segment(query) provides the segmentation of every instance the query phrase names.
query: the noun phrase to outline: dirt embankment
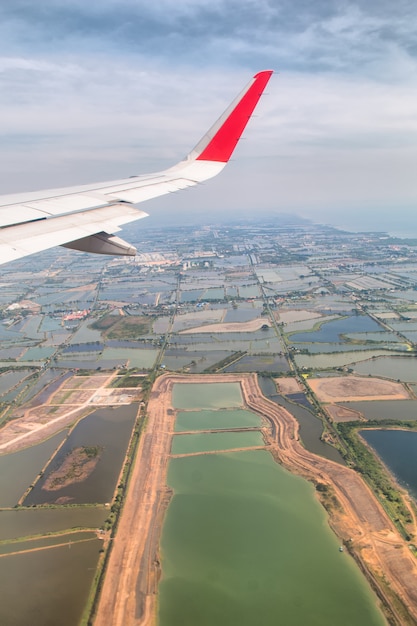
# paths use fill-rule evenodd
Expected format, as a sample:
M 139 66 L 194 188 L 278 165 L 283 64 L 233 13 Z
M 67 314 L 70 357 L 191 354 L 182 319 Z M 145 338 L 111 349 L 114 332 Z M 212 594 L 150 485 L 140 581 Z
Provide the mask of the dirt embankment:
M 250 409 L 268 418 L 273 426 L 271 434 L 271 451 L 278 460 L 291 471 L 326 486 L 331 497 L 329 510 L 330 514 L 329 522 L 340 538 L 344 541 L 391 614 L 393 622 L 401 626 L 417 624 L 417 563 L 410 551 L 408 543 L 403 539 L 367 485 L 357 473 L 348 468 L 308 452 L 300 443 L 298 433 L 298 423 L 289 412 L 262 396 L 255 376 L 251 375 L 242 385 L 246 402 Z M 417 528 L 409 530 L 415 537 Z M 323 503 L 329 506 L 329 502 L 322 498 Z M 402 602 L 403 607 L 398 608 Z
M 171 405 L 172 386 L 178 382 L 240 382 L 246 406 L 251 410 L 265 417 L 271 424 L 268 448 L 277 460 L 290 470 L 324 486 L 330 503 L 330 523 L 352 553 L 386 605 L 391 606 L 392 622 L 401 626 L 417 624 L 417 565 L 406 543 L 401 537 L 368 487 L 354 471 L 308 452 L 299 441 L 298 424 L 291 414 L 262 395 L 255 374 L 181 376 L 168 374 L 158 378 L 153 388 L 148 408 L 148 423 L 141 441 L 121 519 L 109 561 L 94 626 L 152 626 L 156 619 L 156 596 L 159 573 L 158 543 L 164 512 L 171 495 L 166 485 L 166 472 L 176 414 Z M 400 607 L 401 602 L 409 612 Z
M 285 395 L 289 395 L 299 393 L 304 391 L 304 390 L 301 384 L 296 378 L 290 377 L 284 377 L 280 378 L 275 378 L 274 381 L 280 393 Z

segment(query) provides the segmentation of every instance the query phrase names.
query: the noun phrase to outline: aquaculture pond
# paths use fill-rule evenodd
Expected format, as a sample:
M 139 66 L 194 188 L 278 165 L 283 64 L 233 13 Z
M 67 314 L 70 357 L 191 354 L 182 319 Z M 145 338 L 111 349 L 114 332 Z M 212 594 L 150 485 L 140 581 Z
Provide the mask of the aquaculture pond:
M 204 292 L 202 296 L 202 299 L 207 300 L 223 300 L 225 297 L 225 292 L 224 288 L 209 288 L 204 291 Z
M 224 369 L 225 372 L 284 372 L 288 371 L 290 368 L 287 360 L 285 356 L 265 355 L 246 355 L 231 365 Z
M 206 433 L 174 435 L 171 452 L 175 455 L 225 450 L 266 445 L 260 431 L 251 431 L 247 432 Z
M 30 484 L 34 481 L 57 447 L 64 439 L 67 433 L 66 430 L 58 433 L 49 439 L 39 444 L 15 453 L 0 455 L 0 507 L 12 507 L 16 505 Z
M 119 364 L 124 363 L 128 363 L 129 367 L 136 367 L 148 369 L 152 367 L 158 354 L 158 350 L 150 348 L 143 349 L 131 348 L 106 348 L 103 351 L 102 356 L 98 364 L 100 365 L 102 359 L 103 361 L 110 360 L 117 360 Z M 102 368 L 105 368 L 104 363 Z
M 101 339 L 101 331 L 97 330 L 90 327 L 91 321 L 87 320 L 82 323 L 78 329 L 72 337 L 69 343 L 72 344 L 86 343 L 100 341 Z
M 417 400 L 376 400 L 372 401 L 343 402 L 343 406 L 360 412 L 368 420 L 385 420 L 389 419 L 407 421 L 413 421 L 417 420 Z
M 0 561 L 0 623 L 9 626 L 26 626 L 30 624 L 46 626 L 72 626 L 79 623 L 95 572 L 101 546 L 101 541 L 95 538 L 84 541 L 73 542 L 62 546 L 35 550 L 18 554 L 1 556 Z
M 240 334 L 235 333 L 233 338 L 228 340 L 226 336 L 217 338 L 209 334 L 203 339 L 199 336 L 200 341 L 187 345 L 187 350 L 200 351 L 205 351 L 210 357 L 210 351 L 219 350 L 234 352 L 245 351 L 254 354 L 266 355 L 270 360 L 277 358 L 276 353 L 282 351 L 282 346 L 277 338 L 266 339 L 264 338 L 256 339 L 255 337 L 245 340 L 241 339 Z
M 37 482 L 35 486 L 24 501 L 25 505 L 52 503 L 103 503 L 111 501 L 135 420 L 137 411 L 137 404 L 133 404 L 114 409 L 98 409 L 78 423 L 58 452 L 46 468 L 44 474 Z M 74 480 L 74 469 L 70 464 L 65 471 L 60 471 L 64 463 L 74 450 L 86 450 L 85 455 L 77 459 L 78 467 L 90 458 L 98 460 L 92 470 L 85 473 L 80 480 Z
M 28 349 L 22 356 L 20 360 L 27 361 L 36 361 L 49 359 L 56 351 L 56 347 L 34 347 Z
M 240 298 L 259 298 L 260 294 L 259 288 L 257 284 L 255 285 L 243 286 L 239 286 L 239 294 Z
M 83 506 L 77 507 L 73 506 L 67 507 L 63 506 L 54 508 L 40 507 L 0 510 L 0 540 L 18 539 L 16 538 L 45 534 L 53 532 L 59 532 L 67 529 L 78 528 L 99 528 L 104 522 L 108 515 L 108 509 L 104 505 L 99 506 Z
M 162 576 L 159 588 L 159 626 L 228 626 L 232 624 L 274 626 L 278 623 L 293 626 L 304 624 L 320 626 L 381 626 L 386 623 L 376 607 L 376 600 L 355 563 L 346 552 L 340 553 L 338 541 L 327 525 L 324 511 L 315 498 L 313 487 L 304 480 L 288 473 L 265 451 L 246 451 L 172 459 L 169 464 L 168 483 L 174 492 L 164 523 L 161 542 Z
M 319 330 L 310 332 L 298 333 L 291 335 L 290 342 L 323 342 L 327 343 L 338 342 L 343 342 L 342 334 L 374 332 L 381 330 L 380 325 L 369 317 L 358 315 L 331 321 L 322 324 Z
M 30 375 L 34 373 L 33 371 L 25 369 L 18 370 L 11 370 L 0 375 L 0 395 L 2 395 L 9 391 L 11 388 L 18 384 Z
M 295 354 L 295 359 L 298 367 L 304 367 L 308 369 L 318 369 L 342 367 L 348 365 L 352 365 L 356 371 L 362 373 L 367 372 L 367 365 L 366 367 L 356 365 L 362 361 L 370 362 L 374 357 L 385 356 L 387 355 L 387 351 L 383 350 L 361 350 L 332 354 L 317 354 L 313 355 Z
M 202 295 L 204 290 L 200 289 L 196 289 L 196 290 L 185 291 L 181 292 L 181 302 L 192 302 L 196 301 L 200 299 Z
M 411 355 L 409 356 L 388 356 L 371 360 L 355 365 L 354 369 L 357 373 L 374 376 L 380 376 L 406 382 L 417 383 L 417 359 Z
M 174 407 L 180 409 L 198 409 L 237 408 L 243 406 L 243 400 L 239 383 L 179 383 L 173 385 L 172 402 Z
M 417 432 L 412 432 L 404 430 L 376 430 L 372 429 L 359 431 L 361 435 L 365 440 L 377 453 L 395 477 L 412 495 L 417 501 Z
M 295 402 L 291 402 L 286 398 L 277 392 L 274 381 L 269 378 L 261 377 L 258 379 L 263 394 L 272 401 L 282 406 L 287 410 L 297 419 L 300 428 L 299 432 L 304 445 L 310 451 L 314 453 L 337 462 L 344 464 L 343 458 L 337 449 L 321 440 L 323 429 L 323 424 L 311 411 Z
M 244 428 L 251 427 L 259 427 L 263 424 L 261 417 L 252 412 L 243 409 L 239 410 L 228 409 L 226 410 L 219 410 L 183 411 L 178 413 L 176 418 L 175 429 L 176 432 L 187 431 L 193 431 L 215 429 Z
M 408 351 L 408 344 L 397 342 L 390 342 L 377 344 L 377 343 L 362 344 L 342 343 L 327 343 L 321 342 L 319 343 L 313 343 L 301 346 L 295 343 L 295 347 L 303 350 L 307 350 L 309 354 L 331 353 L 338 352 L 351 352 L 356 350 L 358 354 L 367 355 L 366 351 L 385 350 L 392 350 L 404 352 Z
M 237 323 L 246 322 L 255 319 L 259 316 L 259 310 L 253 307 L 249 308 L 242 308 L 240 307 L 236 309 L 232 309 L 228 310 L 226 316 L 224 320 L 225 323 L 234 323 L 239 322 Z

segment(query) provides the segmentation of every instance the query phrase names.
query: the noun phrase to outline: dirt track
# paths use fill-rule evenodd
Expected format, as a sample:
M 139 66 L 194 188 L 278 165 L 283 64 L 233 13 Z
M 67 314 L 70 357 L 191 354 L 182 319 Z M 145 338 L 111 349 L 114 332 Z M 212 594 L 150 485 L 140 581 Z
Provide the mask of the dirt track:
M 115 371 L 109 375 L 75 376 L 63 381 L 47 400 L 39 404 L 33 401 L 16 409 L 16 414 L 12 414 L 12 419 L 0 429 L 0 453 L 10 453 L 36 444 L 46 439 L 52 435 L 87 415 L 98 407 L 119 406 L 133 402 L 141 398 L 141 391 L 130 388 L 110 388 L 109 386 L 116 376 Z
M 159 575 L 158 544 L 163 515 L 170 498 L 166 485 L 166 473 L 175 416 L 171 406 L 172 385 L 177 382 L 240 382 L 247 407 L 268 419 L 271 425 L 271 431 L 268 448 L 277 460 L 293 472 L 329 486 L 342 507 L 334 509 L 330 522 L 340 538 L 347 541 L 352 551 L 370 580 L 378 585 L 378 577 L 383 575 L 390 587 L 404 603 L 415 620 L 397 616 L 395 607 L 396 624 L 417 624 L 417 565 L 406 543 L 399 535 L 367 486 L 354 471 L 307 452 L 298 439 L 298 423 L 287 411 L 266 399 L 261 393 L 255 375 L 222 375 L 184 376 L 167 374 L 158 378 L 153 388 L 148 408 L 148 423 L 141 441 L 118 531 L 112 549 L 95 621 L 94 626 L 152 626 L 156 619 L 156 594 Z M 385 587 L 378 594 L 390 603 Z

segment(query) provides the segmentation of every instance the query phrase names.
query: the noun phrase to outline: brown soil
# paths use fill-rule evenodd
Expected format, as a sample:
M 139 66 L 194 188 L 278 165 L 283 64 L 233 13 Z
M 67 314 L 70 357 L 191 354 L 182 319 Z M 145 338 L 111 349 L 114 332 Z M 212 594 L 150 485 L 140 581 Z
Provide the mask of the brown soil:
M 32 406 L 33 400 L 28 404 L 18 408 L 12 413 L 11 418 L 0 430 L 0 453 L 8 453 L 17 451 L 40 442 L 92 412 L 95 408 L 103 406 L 118 406 L 136 401 L 141 398 L 141 390 L 134 388 L 108 388 L 116 376 L 116 372 L 109 375 L 74 376 L 67 380 L 43 403 L 38 406 Z
M 361 413 L 352 409 L 341 406 L 333 404 L 325 407 L 331 419 L 335 422 L 341 422 L 354 421 L 364 419 Z
M 158 543 L 164 512 L 171 495 L 166 485 L 166 472 L 175 418 L 175 412 L 171 405 L 172 385 L 177 382 L 240 382 L 246 407 L 267 419 L 270 424 L 267 447 L 276 459 L 288 469 L 312 481 L 326 486 L 326 493 L 322 498 L 323 504 L 328 508 L 330 524 L 355 558 L 386 606 L 390 607 L 391 623 L 401 626 L 417 624 L 417 564 L 409 549 L 362 478 L 352 470 L 308 452 L 299 441 L 298 423 L 289 412 L 264 397 L 259 388 L 256 375 L 208 375 L 184 376 L 167 374 L 158 378 L 153 388 L 148 408 L 148 424 L 141 440 L 117 534 L 114 541 L 93 626 L 150 626 L 156 624 L 156 592 L 160 575 Z
M 388 380 L 370 377 L 349 376 L 309 379 L 305 380 L 321 402 L 335 402 L 369 400 L 386 400 L 409 399 L 410 394 L 403 384 Z
M 283 395 L 299 393 L 304 391 L 301 385 L 298 380 L 292 377 L 284 377 L 280 378 L 273 379 L 280 393 L 285 394 Z
M 48 476 L 42 488 L 47 491 L 57 491 L 72 484 L 83 482 L 94 470 L 100 458 L 99 450 L 97 450 L 97 455 L 93 457 L 89 457 L 84 447 L 80 447 L 72 450 L 66 457 L 60 466 Z

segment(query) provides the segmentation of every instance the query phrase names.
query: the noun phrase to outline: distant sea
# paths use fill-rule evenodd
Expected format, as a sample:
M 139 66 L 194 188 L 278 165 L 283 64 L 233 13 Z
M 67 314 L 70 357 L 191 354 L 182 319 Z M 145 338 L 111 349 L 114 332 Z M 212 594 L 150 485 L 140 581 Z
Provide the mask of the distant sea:
M 167 227 L 196 226 L 208 225 L 217 226 L 240 223 L 247 226 L 254 222 L 259 226 L 273 222 L 277 225 L 300 224 L 326 224 L 333 227 L 351 232 L 383 232 L 395 237 L 406 238 L 417 238 L 417 205 L 416 208 L 384 210 L 374 209 L 364 210 L 340 208 L 325 209 L 321 210 L 311 209 L 289 211 L 258 209 L 254 211 L 212 210 L 209 220 L 206 212 L 198 211 L 169 211 L 160 209 L 146 219 L 129 225 L 129 237 L 137 233 L 139 242 L 143 236 L 143 231 L 149 229 L 161 230 L 161 222 Z
M 346 211 L 334 212 L 331 217 L 327 216 L 323 221 L 337 228 L 351 232 L 384 232 L 394 237 L 405 238 L 417 238 L 417 210 L 411 211 L 400 211 L 376 211 L 359 213 Z M 313 215 L 312 216 L 312 221 L 316 221 Z M 323 220 L 316 220 L 320 222 Z

